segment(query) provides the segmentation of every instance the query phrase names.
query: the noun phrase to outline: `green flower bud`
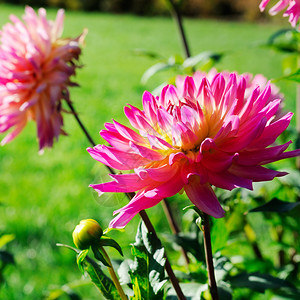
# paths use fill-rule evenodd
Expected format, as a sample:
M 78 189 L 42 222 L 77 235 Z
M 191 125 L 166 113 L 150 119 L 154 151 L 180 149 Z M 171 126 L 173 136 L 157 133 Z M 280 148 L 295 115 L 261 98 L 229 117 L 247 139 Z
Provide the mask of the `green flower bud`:
M 93 244 L 95 243 L 95 241 L 100 239 L 103 234 L 103 231 L 101 227 L 98 222 L 92 219 L 88 219 L 84 220 L 81 220 L 79 225 L 76 226 L 72 234 L 74 243 L 77 248 L 82 250 L 87 249 Z

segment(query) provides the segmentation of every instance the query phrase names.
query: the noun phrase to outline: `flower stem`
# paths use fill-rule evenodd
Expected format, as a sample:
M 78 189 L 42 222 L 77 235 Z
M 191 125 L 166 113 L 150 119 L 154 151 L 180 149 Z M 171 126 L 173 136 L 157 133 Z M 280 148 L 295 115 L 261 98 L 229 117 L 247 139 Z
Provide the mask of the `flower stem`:
M 186 299 L 179 285 L 179 283 L 177 279 L 167 258 L 166 256 L 166 258 L 165 269 L 169 276 L 171 282 L 177 295 L 179 300 L 184 300 Z M 89 140 L 93 147 L 96 146 L 96 145 L 78 116 L 71 102 L 67 100 L 67 103 L 71 110 L 80 127 L 83 131 L 87 138 Z M 144 222 L 149 232 L 151 232 L 157 237 L 156 231 L 155 230 L 148 216 L 145 211 L 140 211 L 140 215 Z M 135 195 L 135 193 L 125 193 L 127 197 L 128 197 L 130 201 Z M 109 166 L 105 165 L 109 170 L 111 174 L 115 174 L 115 171 L 111 168 Z M 106 254 L 108 259 L 109 261 L 109 258 L 107 254 Z M 115 275 L 113 268 L 112 270 Z M 111 276 L 113 276 L 112 273 Z
M 80 127 L 84 133 L 88 140 L 94 148 L 96 145 L 96 144 L 92 138 L 83 124 L 80 119 L 71 102 L 72 101 L 66 101 L 74 116 Z M 108 166 L 106 166 L 109 170 L 112 173 L 110 174 L 115 174 L 115 171 L 111 168 Z
M 96 143 L 95 143 L 85 127 L 78 116 L 78 115 L 73 106 L 71 102 L 72 101 L 66 101 L 74 116 L 80 127 L 83 131 L 85 135 L 89 141 L 92 145 L 93 147 L 96 146 Z
M 180 232 L 179 226 L 178 226 L 177 222 L 176 222 L 171 209 L 170 206 L 170 205 L 167 199 L 163 199 L 162 201 L 162 205 L 166 216 L 170 227 L 172 232 L 174 235 L 178 235 Z M 182 248 L 180 248 L 186 264 L 188 268 L 188 266 L 190 262 L 189 258 L 184 248 L 180 247 Z
M 296 91 L 297 91 L 296 102 L 296 127 L 298 135 L 298 142 L 300 139 L 300 84 L 297 84 Z M 300 171 L 300 157 L 297 157 L 296 160 L 296 166 Z
M 209 221 L 209 217 L 207 214 L 203 213 L 202 215 L 204 223 L 203 228 L 204 239 L 205 255 L 208 273 L 209 286 L 211 295 L 212 296 L 212 300 L 219 300 L 217 287 L 214 273 L 214 269 L 212 252 L 211 243 L 210 230 Z
M 110 259 L 107 253 L 104 248 L 104 247 L 101 248 L 102 252 L 105 256 L 106 260 L 108 261 L 111 266 L 112 267 L 107 267 L 111 277 L 118 292 L 122 300 L 128 300 L 128 299 L 123 290 L 123 289 L 120 284 L 118 277 L 117 277 L 113 267 Z
M 169 0 L 170 3 L 172 7 L 172 14 L 178 26 L 179 31 L 183 46 L 186 57 L 188 58 L 191 56 L 188 44 L 184 30 L 184 29 L 181 16 L 180 11 L 174 0 Z
M 166 261 L 165 264 L 165 268 L 168 275 L 172 284 L 179 300 L 185 300 L 186 299 L 182 291 L 178 281 L 173 271 L 170 263 L 166 255 L 165 256 Z M 142 219 L 148 230 L 148 232 L 151 232 L 154 236 L 158 238 L 155 230 L 147 214 L 143 209 L 140 213 L 139 213 Z

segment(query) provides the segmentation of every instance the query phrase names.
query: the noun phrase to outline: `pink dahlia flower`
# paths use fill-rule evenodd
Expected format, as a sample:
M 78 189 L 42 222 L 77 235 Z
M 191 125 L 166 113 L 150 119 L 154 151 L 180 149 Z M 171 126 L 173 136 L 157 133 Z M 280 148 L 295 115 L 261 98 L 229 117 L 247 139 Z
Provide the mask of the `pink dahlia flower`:
M 261 87 L 250 82 L 250 76 L 225 73 L 209 74 L 197 73 L 192 77 L 178 77 L 177 88 L 171 85 L 165 86 L 160 95 L 156 97 L 146 91 L 143 96 L 143 111 L 133 106 L 125 107 L 125 113 L 130 123 L 138 132 L 131 129 L 115 121 L 105 124 L 106 129 L 99 133 L 112 146 L 98 145 L 87 150 L 93 158 L 113 168 L 121 170 L 133 170 L 133 173 L 112 175 L 113 182 L 90 185 L 100 194 L 107 192 L 137 192 L 134 198 L 125 206 L 114 212 L 117 216 L 110 223 L 110 227 L 124 227 L 139 211 L 152 207 L 160 202 L 163 198 L 172 196 L 181 191 L 185 191 L 192 203 L 202 211 L 214 217 L 219 218 L 224 216 L 224 212 L 214 193 L 213 186 L 229 190 L 240 187 L 252 190 L 252 182 L 271 180 L 275 177 L 288 174 L 263 167 L 263 165 L 300 154 L 300 150 L 284 152 L 292 141 L 282 145 L 273 145 L 278 136 L 288 127 L 292 116 L 290 112 L 282 116 L 277 115 L 282 99 L 274 96 L 270 83 L 264 83 Z
M 279 12 L 285 9 L 286 9 L 283 15 L 284 17 L 289 16 L 289 21 L 293 27 L 296 27 L 298 21 L 300 16 L 300 0 L 281 0 L 269 10 L 270 15 L 275 15 Z M 264 11 L 270 0 L 262 0 L 259 7 L 261 11 Z
M 10 141 L 21 132 L 29 120 L 35 120 L 37 124 L 37 134 L 39 141 L 39 148 L 52 147 L 53 139 L 64 133 L 62 128 L 63 124 L 61 109 L 61 99 L 69 100 L 68 86 L 76 85 L 69 80 L 78 66 L 76 62 L 81 52 L 80 45 L 84 38 L 84 34 L 74 39 L 61 39 L 63 29 L 64 11 L 59 9 L 55 22 L 47 20 L 45 9 L 40 8 L 37 15 L 32 8 L 27 6 L 23 17 L 24 23 L 14 15 L 10 16 L 11 23 L 6 24 L 0 33 L 0 134 L 12 128 L 14 129 L 1 141 L 2 145 Z

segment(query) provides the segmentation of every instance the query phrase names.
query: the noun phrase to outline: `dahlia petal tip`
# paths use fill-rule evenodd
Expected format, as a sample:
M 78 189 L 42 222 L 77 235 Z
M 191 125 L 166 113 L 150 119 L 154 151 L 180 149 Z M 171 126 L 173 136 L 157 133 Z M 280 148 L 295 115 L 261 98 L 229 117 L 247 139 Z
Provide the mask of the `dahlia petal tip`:
M 274 6 L 269 9 L 269 13 L 272 17 L 281 11 L 284 10 L 283 17 L 289 17 L 289 21 L 292 26 L 296 27 L 297 24 L 300 16 L 300 4 L 298 0 L 279 0 Z M 259 6 L 260 11 L 263 12 L 265 9 L 270 0 L 262 0 Z

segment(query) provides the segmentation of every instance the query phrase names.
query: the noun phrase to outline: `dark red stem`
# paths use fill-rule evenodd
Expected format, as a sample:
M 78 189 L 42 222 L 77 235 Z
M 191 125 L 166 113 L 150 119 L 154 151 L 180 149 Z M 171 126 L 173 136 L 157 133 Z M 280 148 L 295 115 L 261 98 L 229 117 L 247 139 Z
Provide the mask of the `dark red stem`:
M 203 213 L 202 217 L 204 222 L 203 229 L 204 239 L 205 255 L 208 273 L 209 286 L 211 295 L 212 296 L 212 300 L 219 300 L 217 286 L 215 278 L 213 260 L 212 250 L 211 243 L 210 228 L 209 221 L 209 217 L 207 214 Z

